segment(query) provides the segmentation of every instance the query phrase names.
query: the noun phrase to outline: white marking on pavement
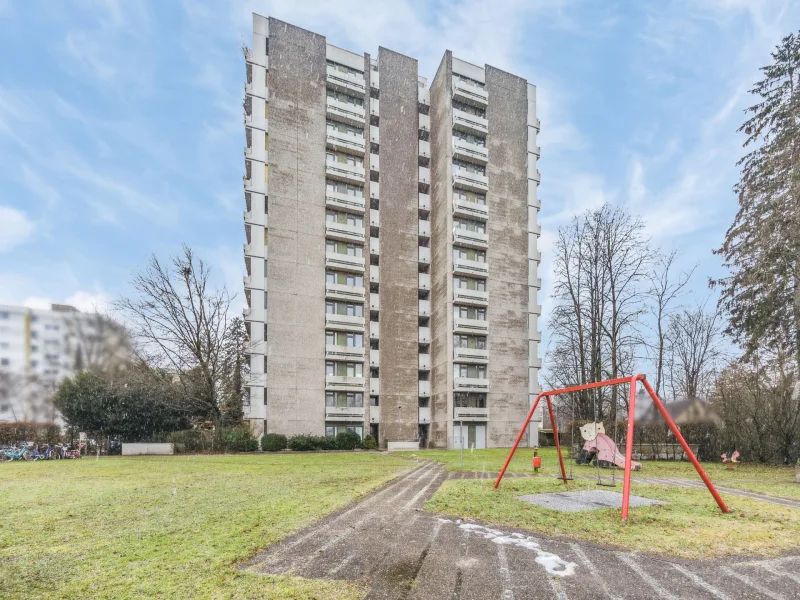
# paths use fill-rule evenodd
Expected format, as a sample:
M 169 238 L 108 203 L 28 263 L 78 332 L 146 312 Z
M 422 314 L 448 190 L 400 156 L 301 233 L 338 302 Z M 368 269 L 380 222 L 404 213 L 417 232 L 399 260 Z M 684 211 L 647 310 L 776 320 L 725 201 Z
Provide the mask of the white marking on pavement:
M 628 566 L 657 593 L 659 598 L 667 598 L 673 600 L 677 600 L 676 597 L 671 594 L 664 588 L 651 576 L 645 572 L 632 556 L 621 553 L 616 553 L 617 557 Z
M 430 486 L 434 484 L 438 478 L 439 473 L 437 472 L 429 483 L 423 488 L 402 507 L 401 511 L 406 511 L 423 496 Z
M 694 573 L 680 565 L 672 564 L 672 567 L 694 582 L 695 584 L 704 589 L 720 600 L 730 600 L 729 597 Z
M 797 583 L 800 584 L 800 576 L 796 575 L 796 574 L 781 570 L 775 565 L 770 564 L 766 563 L 761 568 L 775 575 L 780 577 L 784 577 L 788 578 Z
M 570 547 L 576 555 L 587 567 L 590 572 L 600 583 L 606 595 L 615 600 L 617 597 L 612 594 L 604 578 L 602 577 L 588 557 L 577 544 L 571 543 Z
M 755 582 L 747 576 L 740 572 L 726 566 L 720 566 L 719 568 L 727 574 L 737 579 L 748 586 L 754 589 L 773 600 L 785 600 L 783 595 L 775 593 L 767 589 L 761 584 Z
M 354 555 L 349 555 L 334 568 L 328 572 L 328 576 L 331 577 L 337 573 L 354 559 Z
M 514 600 L 514 596 L 512 588 L 512 580 L 504 547 L 501 543 L 496 545 L 497 551 L 500 575 L 503 582 L 504 589 L 502 598 L 505 600 Z

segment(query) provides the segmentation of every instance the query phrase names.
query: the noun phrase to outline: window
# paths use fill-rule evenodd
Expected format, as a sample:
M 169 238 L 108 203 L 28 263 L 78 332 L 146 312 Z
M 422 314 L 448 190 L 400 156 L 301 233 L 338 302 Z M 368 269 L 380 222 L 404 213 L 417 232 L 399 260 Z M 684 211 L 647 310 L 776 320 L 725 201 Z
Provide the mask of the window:
M 483 165 L 479 165 L 463 161 L 453 159 L 453 165 L 454 169 L 471 173 L 476 174 L 485 175 L 485 168 Z
M 355 377 L 363 377 L 363 363 L 326 361 L 326 376 Z
M 453 100 L 453 108 L 466 113 L 483 118 L 485 118 L 485 109 L 477 107 L 461 102 Z
M 485 84 L 479 81 L 465 76 L 460 74 L 453 73 L 453 78 L 473 87 L 476 87 L 481 89 L 485 89 Z
M 0 360 L 0 366 L 9 366 L 10 362 L 11 361 L 7 358 L 3 358 L 1 359 Z
M 336 132 L 353 136 L 363 137 L 364 129 L 350 125 L 330 120 L 327 120 L 326 124 L 329 132 Z
M 343 73 L 355 75 L 362 75 L 364 74 L 360 71 L 345 65 L 328 60 L 327 63 L 328 66 L 337 70 Z
M 326 271 L 326 283 L 358 287 L 363 287 L 363 276 L 364 275 L 338 271 Z
M 486 408 L 486 394 L 482 394 L 459 392 L 454 392 L 454 406 L 458 408 Z
M 334 314 L 350 316 L 363 317 L 363 305 L 361 304 L 338 301 L 327 300 L 326 303 L 326 314 Z
M 334 163 L 352 166 L 359 166 L 363 167 L 363 158 L 339 152 L 334 152 L 328 151 L 326 154 L 328 163 Z
M 457 200 L 468 202 L 480 205 L 486 205 L 486 197 L 484 194 L 460 190 L 454 190 L 454 198 Z
M 486 336 L 464 335 L 455 334 L 454 337 L 454 343 L 455 347 L 472 349 L 485 350 L 486 348 Z
M 472 232 L 484 234 L 486 233 L 486 223 L 472 220 L 464 220 L 454 219 L 454 226 L 459 230 Z
M 478 291 L 484 292 L 486 288 L 486 280 L 467 277 L 454 277 L 454 288 Z
M 330 392 L 326 392 L 326 406 L 333 407 L 355 407 L 359 408 L 363 407 L 363 394 L 359 392 Z
M 326 213 L 326 222 L 347 225 L 360 228 L 363 228 L 363 217 L 349 213 L 329 210 Z
M 334 99 L 340 102 L 360 107 L 363 106 L 363 101 L 361 98 L 350 96 L 344 93 L 338 92 L 327 88 L 327 97 Z
M 3 312 L 0 312 L 0 319 L 4 319 L 3 320 L 9 319 L 10 315 L 10 313 L 5 311 L 1 311 Z
M 31 348 L 31 352 L 37 352 L 39 349 L 40 348 L 36 345 L 32 345 Z
M 459 378 L 486 379 L 486 365 L 471 365 L 454 363 L 454 377 Z
M 480 136 L 453 129 L 453 135 L 456 139 L 472 144 L 485 148 L 486 142 L 485 138 Z
M 462 306 L 456 306 L 455 308 L 457 317 L 467 319 L 485 321 L 486 319 L 486 309 L 482 308 Z
M 486 262 L 486 252 L 482 250 L 478 250 L 469 248 L 464 248 L 453 246 L 453 256 L 454 260 L 467 260 L 475 262 L 484 263 Z
M 326 240 L 326 252 L 356 257 L 363 257 L 363 247 L 359 245 L 344 243 L 346 242 L 339 242 L 331 240 Z
M 363 333 L 331 331 L 326 331 L 326 345 L 356 348 L 363 348 Z
M 362 198 L 364 197 L 364 192 L 363 187 L 360 187 L 344 183 L 336 182 L 327 179 L 326 184 L 328 192 L 337 193 L 350 196 Z
M 359 424 L 326 424 L 325 432 L 326 437 L 334 437 L 339 434 L 337 433 L 350 432 L 356 433 L 359 437 L 363 437 L 363 425 Z

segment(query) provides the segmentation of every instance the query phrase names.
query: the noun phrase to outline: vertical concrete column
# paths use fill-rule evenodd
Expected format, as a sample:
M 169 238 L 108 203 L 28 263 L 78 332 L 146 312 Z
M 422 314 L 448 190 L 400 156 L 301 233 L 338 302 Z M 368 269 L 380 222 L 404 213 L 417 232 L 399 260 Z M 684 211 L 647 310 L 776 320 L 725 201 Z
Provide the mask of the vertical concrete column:
M 418 439 L 418 144 L 418 69 L 416 60 L 380 47 L 378 57 L 380 80 L 380 154 L 382 158 L 380 172 L 380 307 L 380 360 L 381 446 L 388 442 L 413 441 Z
M 430 92 L 431 146 L 431 319 L 432 334 L 431 355 L 432 368 L 431 413 L 431 444 L 438 448 L 447 448 L 452 438 L 453 392 L 453 370 L 452 366 L 453 346 L 452 231 L 453 227 L 452 202 L 452 54 L 447 50 L 432 83 Z
M 301 433 L 324 434 L 325 380 L 325 253 L 326 41 L 324 37 L 270 17 L 269 24 L 269 136 L 269 306 L 267 318 L 267 381 L 268 431 L 291 435 Z
M 487 253 L 489 272 L 487 287 L 489 298 L 487 313 L 489 324 L 488 347 L 489 353 L 488 374 L 490 390 L 487 400 L 488 415 L 487 446 L 492 447 L 506 447 L 512 445 L 516 434 L 528 411 L 528 232 L 527 111 L 528 105 L 527 82 L 523 79 L 487 65 L 485 72 L 489 101 L 486 113 L 489 131 L 487 139 L 489 158 L 487 172 L 489 183 L 487 202 L 489 209 L 488 229 L 489 245 Z

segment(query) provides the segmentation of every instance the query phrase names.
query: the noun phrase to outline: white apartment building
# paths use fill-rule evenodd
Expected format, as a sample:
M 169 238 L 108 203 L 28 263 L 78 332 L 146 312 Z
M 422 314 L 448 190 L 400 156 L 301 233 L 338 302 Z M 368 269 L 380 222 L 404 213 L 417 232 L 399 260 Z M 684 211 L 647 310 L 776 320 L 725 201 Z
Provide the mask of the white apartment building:
M 510 447 L 539 388 L 538 274 L 538 156 L 535 87 L 522 78 L 491 66 L 473 65 L 446 52 L 431 84 L 418 73 L 417 60 L 381 47 L 376 56 L 350 52 L 327 43 L 324 37 L 272 18 L 253 15 L 253 45 L 246 53 L 245 132 L 245 320 L 250 338 L 250 385 L 246 415 L 256 433 L 335 435 L 344 429 L 375 436 L 382 448 Z M 528 443 L 538 442 L 538 424 L 532 424 Z

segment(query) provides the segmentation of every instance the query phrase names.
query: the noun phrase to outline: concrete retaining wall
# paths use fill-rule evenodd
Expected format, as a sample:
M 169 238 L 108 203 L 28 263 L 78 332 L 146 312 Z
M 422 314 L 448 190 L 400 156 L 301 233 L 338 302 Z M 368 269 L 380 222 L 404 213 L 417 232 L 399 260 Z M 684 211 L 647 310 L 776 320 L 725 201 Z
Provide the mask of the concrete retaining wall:
M 122 456 L 143 455 L 170 455 L 174 454 L 173 444 L 169 443 L 122 443 Z

